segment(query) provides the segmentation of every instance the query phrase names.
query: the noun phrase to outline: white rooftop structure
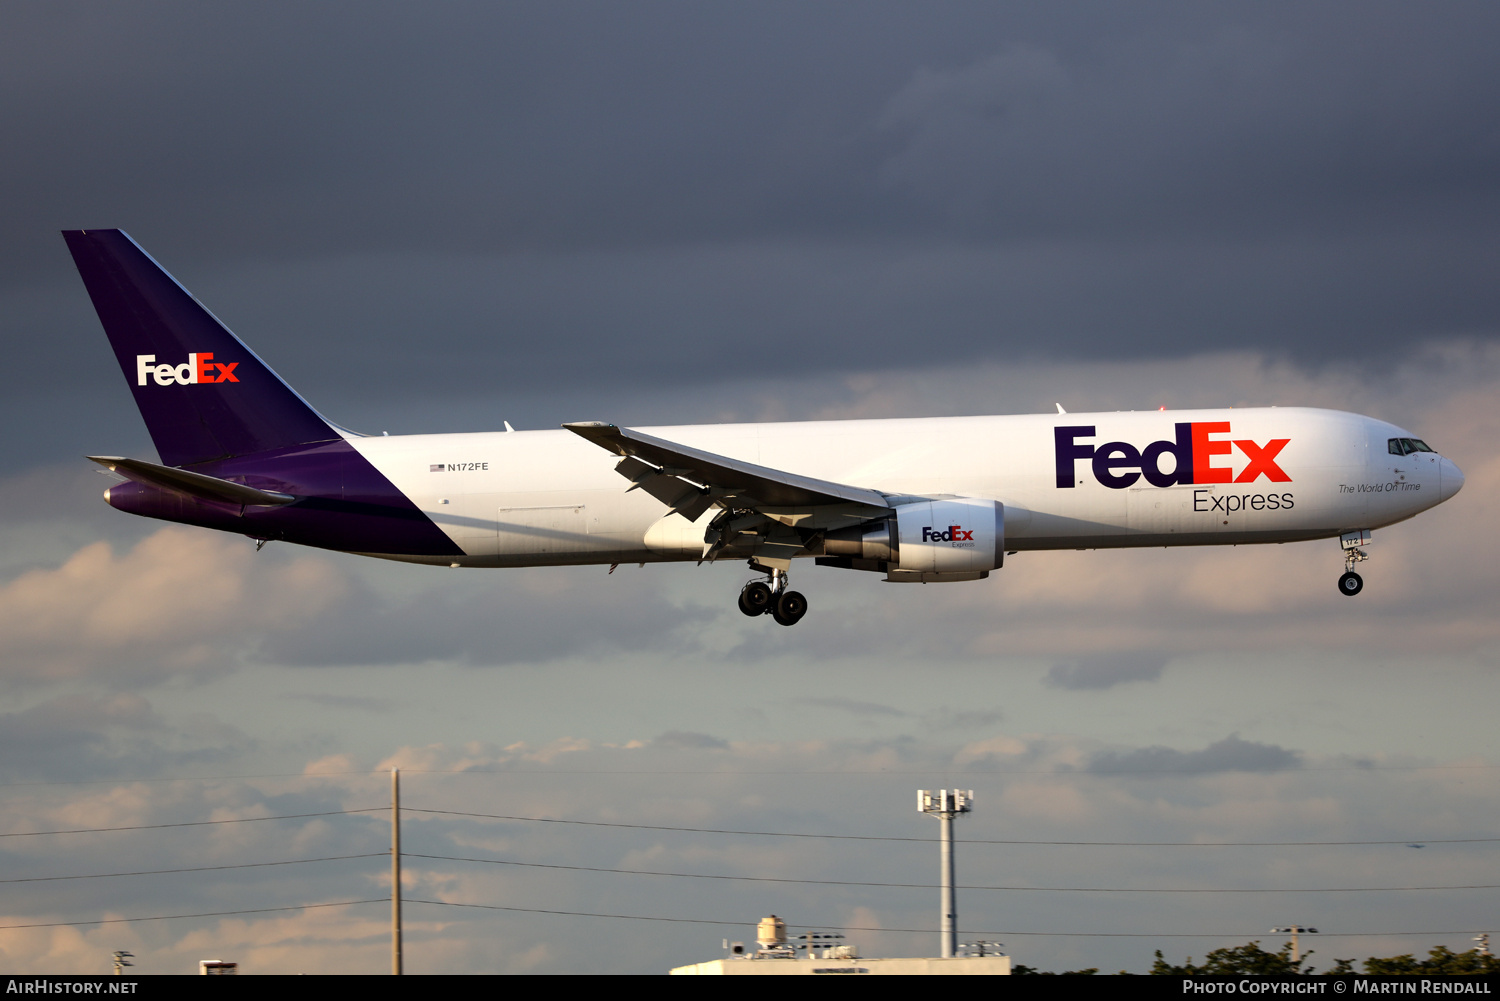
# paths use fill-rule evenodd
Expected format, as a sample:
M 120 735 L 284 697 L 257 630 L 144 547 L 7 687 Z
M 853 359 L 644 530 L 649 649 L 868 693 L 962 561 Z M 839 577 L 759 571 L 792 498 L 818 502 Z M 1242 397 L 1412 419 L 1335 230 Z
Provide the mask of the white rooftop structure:
M 844 936 L 836 934 L 808 933 L 797 937 L 804 941 L 800 944 L 787 940 L 785 922 L 774 914 L 761 920 L 757 927 L 757 949 L 747 952 L 740 943 L 724 943 L 731 955 L 726 958 L 693 964 L 672 969 L 670 975 L 746 976 L 763 975 L 797 976 L 802 975 L 1011 975 L 1011 957 L 991 953 L 992 943 L 976 944 L 981 954 L 950 957 L 877 958 L 860 956 L 856 946 L 835 943 Z

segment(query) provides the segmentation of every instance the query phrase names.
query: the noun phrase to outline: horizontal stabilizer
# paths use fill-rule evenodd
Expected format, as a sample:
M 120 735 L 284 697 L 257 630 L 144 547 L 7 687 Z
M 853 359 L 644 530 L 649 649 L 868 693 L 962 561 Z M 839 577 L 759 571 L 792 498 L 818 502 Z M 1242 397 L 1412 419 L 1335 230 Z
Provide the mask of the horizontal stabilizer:
M 114 472 L 140 483 L 202 499 L 248 506 L 282 506 L 298 500 L 295 496 L 279 492 L 262 490 L 220 478 L 136 459 L 105 456 L 87 456 L 93 461 Z

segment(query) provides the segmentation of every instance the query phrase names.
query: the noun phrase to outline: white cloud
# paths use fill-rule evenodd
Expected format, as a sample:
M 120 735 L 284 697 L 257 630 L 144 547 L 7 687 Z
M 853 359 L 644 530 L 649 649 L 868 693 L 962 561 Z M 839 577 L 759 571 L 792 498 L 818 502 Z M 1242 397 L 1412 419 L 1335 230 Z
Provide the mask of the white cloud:
M 243 647 L 263 634 L 307 625 L 341 596 L 345 583 L 326 561 L 315 557 L 258 559 L 248 541 L 199 530 L 163 528 L 120 555 L 105 541 L 86 545 L 58 568 L 26 571 L 0 589 L 0 654 L 5 657 L 7 682 L 53 680 L 89 675 L 106 684 L 122 685 L 169 675 L 223 669 Z

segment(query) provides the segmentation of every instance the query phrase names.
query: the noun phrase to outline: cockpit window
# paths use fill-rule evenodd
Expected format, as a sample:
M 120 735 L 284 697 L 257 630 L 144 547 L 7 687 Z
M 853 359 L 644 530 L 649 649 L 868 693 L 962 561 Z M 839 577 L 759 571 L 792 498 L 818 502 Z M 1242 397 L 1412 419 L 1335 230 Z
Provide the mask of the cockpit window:
M 1388 453 L 1395 455 L 1406 455 L 1418 452 L 1435 452 L 1426 443 L 1419 439 L 1405 438 L 1393 438 L 1388 440 Z

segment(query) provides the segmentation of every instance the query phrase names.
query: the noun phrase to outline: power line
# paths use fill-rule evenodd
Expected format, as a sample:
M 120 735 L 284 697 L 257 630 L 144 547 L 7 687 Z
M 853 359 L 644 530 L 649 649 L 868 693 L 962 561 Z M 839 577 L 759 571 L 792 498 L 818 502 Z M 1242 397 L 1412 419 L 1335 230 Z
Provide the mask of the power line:
M 301 864 L 308 863 L 374 857 L 385 857 L 389 855 L 388 851 L 292 860 L 176 868 L 170 869 L 71 875 L 0 879 L 0 884 L 24 883 L 80 879 L 87 879 L 215 871 Z
M 206 782 L 282 778 L 320 779 L 333 776 L 364 775 L 374 776 L 384 772 L 359 769 L 309 773 L 302 771 L 285 773 L 235 774 L 215 776 L 163 776 L 141 777 L 116 777 L 96 779 L 0 782 L 0 789 L 70 786 L 137 784 L 183 782 Z
M 410 903 L 522 913 L 711 925 L 746 926 L 752 922 L 603 913 L 531 908 L 406 898 Z M 965 935 L 1006 936 L 1109 938 L 1208 938 L 1231 939 L 1243 937 L 1246 932 L 1199 932 L 1193 933 L 1009 931 L 965 931 Z M 1486 928 L 1437 931 L 1380 931 L 1333 933 L 1320 934 L 1320 938 L 1359 938 L 1379 936 L 1453 936 L 1485 933 Z M 832 922 L 823 924 L 787 924 L 790 928 L 833 929 L 856 932 L 934 934 L 935 928 L 895 928 L 845 925 Z
M 374 903 L 389 903 L 389 897 L 321 903 L 224 911 L 145 916 L 109 918 L 78 921 L 0 925 L 0 930 L 58 927 L 75 927 L 143 921 L 229 916 L 347 906 Z
M 1024 839 L 965 839 L 965 843 L 1028 846 L 1153 847 L 1282 847 L 1410 845 L 1492 843 L 1500 842 L 1500 837 L 1442 839 L 1418 837 L 1386 840 L 1208 842 L 1087 841 Z M 491 814 L 461 811 L 403 807 L 403 812 L 534 823 L 564 824 L 611 828 L 754 836 L 930 844 L 931 838 L 860 835 L 850 835 L 701 828 Z M 0 832 L 0 838 L 163 829 L 383 812 L 387 806 L 294 814 L 154 824 L 23 832 Z
M 459 776 L 654 775 L 764 776 L 938 776 L 954 772 L 952 765 L 918 769 L 579 769 L 486 768 L 468 767 L 450 769 L 402 767 L 404 773 Z M 349 769 L 309 773 L 302 771 L 282 773 L 237 774 L 217 776 L 175 776 L 119 777 L 103 779 L 0 782 L 0 789 L 113 784 L 175 782 L 203 782 L 282 778 L 319 779 L 336 776 L 381 776 L 388 773 L 385 769 Z M 962 769 L 965 774 L 1003 775 L 1038 775 L 1062 778 L 1108 778 L 1116 776 L 1141 776 L 1193 778 L 1204 777 L 1204 773 L 1139 769 L 1098 772 L 1081 769 L 979 768 L 967 763 Z M 1358 764 L 1302 767 L 1285 771 L 1310 774 L 1351 771 L 1370 774 L 1388 772 L 1469 770 L 1491 770 L 1500 768 L 1497 764 L 1393 765 L 1377 766 Z
M 611 914 L 544 909 L 512 907 L 508 906 L 426 900 L 406 897 L 405 902 L 411 903 L 509 912 L 626 919 L 642 921 L 733 926 L 743 926 L 749 923 L 742 920 L 738 921 Z M 813 927 L 811 926 L 788 926 L 792 927 Z
M 388 809 L 384 807 L 373 807 L 356 809 L 325 811 L 311 813 L 186 822 L 77 829 L 65 829 L 48 831 L 0 833 L 0 838 L 69 834 L 114 832 L 231 824 L 275 820 L 294 819 L 377 812 Z
M 1500 842 L 1500 837 L 1448 839 L 1415 838 L 1392 840 L 1218 842 L 1154 842 L 991 839 L 964 839 L 965 844 L 1069 846 L 1164 847 L 1278 847 L 1439 844 L 1484 843 Z M 487 814 L 459 811 L 404 807 L 403 812 L 420 813 L 523 822 L 561 824 L 614 828 L 755 836 L 865 841 L 931 843 L 932 838 L 801 833 L 701 828 Z
M 402 852 L 402 857 L 432 860 L 478 863 L 524 868 L 730 881 L 884 888 L 935 889 L 935 884 L 837 880 L 677 872 L 528 862 L 509 860 Z M 1500 889 L 1500 884 L 1363 887 L 1253 888 L 1148 888 L 1019 886 L 1015 885 L 965 885 L 957 888 L 968 891 L 1057 892 L 1062 893 L 1313 893 L 1380 892 Z M 381 851 L 303 859 L 100 873 L 0 879 L 0 884 L 10 884 L 247 869 L 389 856 L 389 851 Z
M 528 868 L 718 880 L 885 888 L 938 889 L 935 884 L 876 882 L 692 873 L 520 862 L 505 860 L 410 853 L 403 852 L 403 857 L 464 862 L 474 862 Z M 1199 893 L 1321 893 L 1419 891 L 1484 889 L 1500 889 L 1500 884 L 1487 885 L 1461 885 L 1382 887 L 1244 888 L 1129 888 L 968 885 L 955 887 L 962 890 L 1082 893 L 1153 893 L 1176 894 Z
M 0 925 L 0 931 L 58 927 L 77 927 L 145 921 L 214 917 L 294 911 L 390 902 L 388 897 L 223 911 L 108 918 L 90 920 Z M 407 898 L 408 903 L 522 913 L 726 926 L 746 926 L 746 921 L 681 918 L 528 908 Z M 1197 933 L 1007 931 L 966 932 L 986 936 L 1149 938 L 1240 938 L 1245 932 Z M 1323 933 L 1321 938 L 1356 938 L 1376 936 L 1453 936 L 1500 932 L 1500 929 L 1471 929 L 1431 931 L 1386 931 Z M 833 928 L 860 932 L 933 934 L 933 928 L 884 928 L 827 923 L 823 924 L 797 924 L 789 927 L 824 929 Z
M 899 769 L 888 768 L 802 769 L 593 769 L 570 768 L 542 769 L 464 767 L 455 769 L 402 768 L 404 773 L 447 775 L 642 775 L 781 776 L 822 775 L 926 776 L 949 775 L 960 769 L 963 774 L 1008 775 L 1040 775 L 1061 778 L 1110 778 L 1116 776 L 1138 776 L 1200 778 L 1212 774 L 1227 774 L 1151 769 L 1111 769 L 1107 771 L 1093 771 L 1086 769 L 1034 768 L 987 768 L 966 764 L 959 769 L 950 763 L 929 768 Z M 1352 765 L 1301 766 L 1280 771 L 1311 774 L 1351 771 L 1370 774 L 1388 772 L 1466 770 L 1492 770 L 1500 767 L 1494 764 L 1405 765 Z M 323 774 L 366 774 L 361 772 Z

